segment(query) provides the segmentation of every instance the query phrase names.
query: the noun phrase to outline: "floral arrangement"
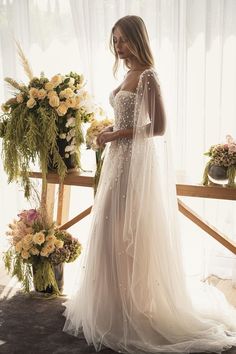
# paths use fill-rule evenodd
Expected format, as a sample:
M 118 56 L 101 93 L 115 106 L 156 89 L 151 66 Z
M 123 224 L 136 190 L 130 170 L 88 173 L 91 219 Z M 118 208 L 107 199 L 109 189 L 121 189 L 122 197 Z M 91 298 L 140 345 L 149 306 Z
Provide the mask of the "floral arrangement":
M 236 168 L 236 142 L 231 135 L 226 135 L 226 143 L 213 145 L 210 148 L 204 155 L 211 157 L 205 168 L 203 178 L 203 184 L 206 185 L 209 183 L 209 173 L 212 166 L 218 166 L 222 167 L 225 171 L 226 176 L 228 179 L 228 186 L 235 186 Z
M 101 120 L 93 119 L 92 118 L 90 126 L 87 130 L 86 135 L 86 144 L 87 148 L 96 151 L 100 149 L 100 146 L 97 145 L 97 138 L 100 133 L 105 129 L 111 126 L 112 125 L 112 121 L 110 119 L 106 118 L 105 118 Z
M 80 167 L 80 146 L 84 141 L 82 129 L 82 123 L 88 122 L 93 116 L 93 105 L 90 97 L 88 93 L 84 88 L 85 83 L 82 75 L 72 72 L 65 75 L 58 74 L 48 79 L 42 72 L 39 78 L 34 76 L 28 62 L 18 44 L 18 51 L 26 73 L 29 79 L 29 84 L 21 84 L 10 78 L 5 78 L 5 80 L 14 90 L 13 97 L 7 101 L 1 106 L 3 113 L 0 118 L 0 136 L 3 140 L 3 146 L 2 151 L 4 167 L 9 179 L 9 182 L 20 179 L 24 187 L 26 197 L 30 196 L 30 185 L 29 178 L 30 164 L 39 160 L 44 179 L 50 165 L 57 170 L 60 177 L 63 179 L 69 168 L 68 162 L 71 157 L 74 166 Z
M 112 121 L 106 117 L 107 118 L 101 119 L 103 120 L 92 119 L 90 126 L 87 130 L 86 135 L 86 143 L 87 149 L 91 149 L 95 151 L 96 157 L 96 166 L 97 166 L 95 175 L 94 180 L 94 194 L 96 194 L 98 184 L 101 172 L 103 161 L 103 155 L 104 147 L 99 146 L 97 143 L 97 138 L 100 133 L 105 129 L 112 130 Z M 104 114 L 102 110 L 101 112 L 99 113 Z
M 61 263 L 74 261 L 80 255 L 82 247 L 78 240 L 72 237 L 67 231 L 58 229 L 54 223 L 49 223 L 43 212 L 39 209 L 24 210 L 18 214 L 18 219 L 14 220 L 9 226 L 9 231 L 6 233 L 10 240 L 10 248 L 4 254 L 4 259 L 5 267 L 12 276 L 16 276 L 23 286 L 23 291 L 29 292 L 33 282 L 37 291 L 45 291 L 48 287 L 52 288 L 54 293 L 59 294 L 60 292 L 55 277 L 53 266 Z

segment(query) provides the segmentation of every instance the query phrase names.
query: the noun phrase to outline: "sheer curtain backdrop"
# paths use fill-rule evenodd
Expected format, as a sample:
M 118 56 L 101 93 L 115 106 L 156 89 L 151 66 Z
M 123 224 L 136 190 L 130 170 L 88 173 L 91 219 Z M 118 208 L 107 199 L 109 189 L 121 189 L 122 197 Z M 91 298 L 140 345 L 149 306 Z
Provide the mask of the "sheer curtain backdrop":
M 111 28 L 117 19 L 128 14 L 141 15 L 147 26 L 156 62 L 156 67 L 160 80 L 169 123 L 172 127 L 172 137 L 175 154 L 176 172 L 179 180 L 200 182 L 206 160 L 203 153 L 213 144 L 224 141 L 225 135 L 230 134 L 236 137 L 236 1 L 232 0 L 45 0 L 0 0 L 0 80 L 1 84 L 0 97 L 1 102 L 10 97 L 9 87 L 3 86 L 3 78 L 7 76 L 23 81 L 27 80 L 19 63 L 13 38 L 18 40 L 31 64 L 34 74 L 39 75 L 42 70 L 49 76 L 59 72 L 65 73 L 71 70 L 83 72 L 87 79 L 89 89 L 99 103 L 112 115 L 108 100 L 109 93 L 123 77 L 123 70 L 116 82 L 112 75 L 113 57 L 109 50 L 109 40 Z M 231 277 L 234 272 L 234 256 L 181 216 L 186 265 L 189 274 L 205 276 L 210 273 Z M 225 232 L 232 239 L 236 240 L 235 202 L 185 198 L 189 205 Z M 6 177 L 1 166 L 0 187 L 1 208 L 0 229 L 2 235 L 7 224 L 25 203 L 22 193 L 18 193 L 18 186 L 7 185 Z M 92 200 L 92 192 L 73 187 L 70 216 L 74 216 L 83 206 L 87 207 Z M 89 225 L 88 219 L 80 225 L 70 229 L 86 242 L 86 235 Z M 88 162 L 92 154 L 83 152 L 83 168 L 90 168 L 94 163 Z

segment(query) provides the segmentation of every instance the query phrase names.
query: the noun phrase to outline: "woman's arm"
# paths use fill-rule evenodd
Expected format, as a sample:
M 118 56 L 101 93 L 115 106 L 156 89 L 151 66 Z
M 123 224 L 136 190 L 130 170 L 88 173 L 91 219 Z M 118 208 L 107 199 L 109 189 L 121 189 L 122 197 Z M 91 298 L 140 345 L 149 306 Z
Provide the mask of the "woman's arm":
M 121 129 L 111 132 L 104 132 L 100 133 L 97 139 L 97 141 L 98 145 L 103 145 L 109 142 L 120 139 L 121 138 L 132 138 L 133 136 L 133 128 L 128 128 L 130 129 Z

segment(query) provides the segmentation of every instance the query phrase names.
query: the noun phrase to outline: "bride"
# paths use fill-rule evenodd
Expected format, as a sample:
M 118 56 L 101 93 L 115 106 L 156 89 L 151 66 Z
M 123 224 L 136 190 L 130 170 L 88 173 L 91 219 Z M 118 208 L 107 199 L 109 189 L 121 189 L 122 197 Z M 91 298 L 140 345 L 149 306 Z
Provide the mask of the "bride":
M 199 282 L 195 289 L 189 286 L 184 273 L 181 250 L 181 238 L 178 222 L 178 210 L 169 135 L 170 122 L 166 123 L 160 89 L 149 44 L 148 35 L 143 20 L 137 16 L 126 16 L 117 21 L 112 30 L 111 41 L 115 56 L 115 72 L 121 59 L 129 70 L 122 84 L 111 93 L 110 99 L 115 115 L 115 124 L 102 132 L 97 139 L 100 145 L 108 144 L 103 167 L 92 213 L 92 222 L 88 242 L 84 252 L 80 269 L 78 290 L 74 297 L 65 303 L 66 308 L 65 312 L 66 320 L 63 330 L 76 336 L 82 331 L 89 345 L 93 344 L 98 352 L 105 346 L 122 353 L 155 353 L 174 352 L 185 353 L 209 351 L 219 353 L 236 344 L 236 311 L 226 300 L 223 294 L 215 288 Z

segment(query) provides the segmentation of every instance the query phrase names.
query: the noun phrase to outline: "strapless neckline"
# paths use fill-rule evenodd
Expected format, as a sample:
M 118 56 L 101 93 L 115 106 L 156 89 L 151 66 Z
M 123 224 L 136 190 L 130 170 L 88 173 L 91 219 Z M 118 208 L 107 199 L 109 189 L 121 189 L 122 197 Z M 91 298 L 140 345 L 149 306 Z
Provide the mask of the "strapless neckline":
M 119 90 L 115 95 L 113 90 L 112 93 L 114 97 L 114 98 L 121 92 L 128 93 L 129 94 L 136 95 L 137 93 L 132 91 L 126 90 Z

